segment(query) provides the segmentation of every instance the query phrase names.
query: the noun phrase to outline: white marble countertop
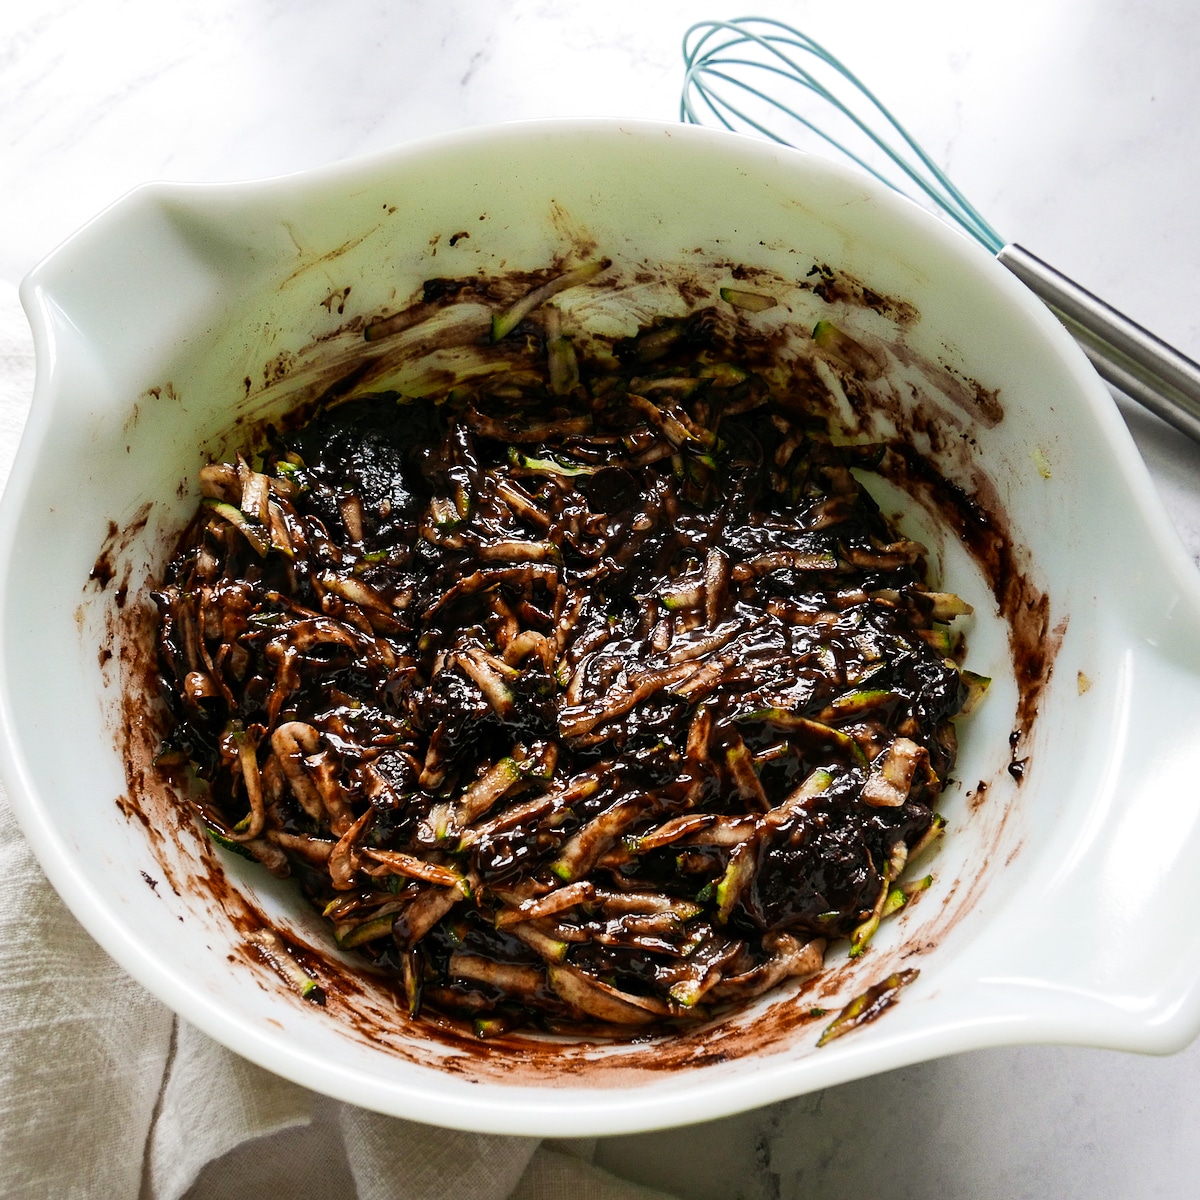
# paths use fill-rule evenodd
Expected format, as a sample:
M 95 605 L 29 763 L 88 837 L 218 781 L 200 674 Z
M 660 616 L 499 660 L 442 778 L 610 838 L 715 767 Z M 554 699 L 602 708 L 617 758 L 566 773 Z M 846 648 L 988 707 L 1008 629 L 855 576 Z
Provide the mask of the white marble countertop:
M 681 80 L 680 38 L 693 19 L 744 15 L 724 0 L 612 0 L 594 5 L 536 0 L 257 0 L 21 0 L 0 10 L 0 281 L 15 282 L 63 237 L 122 192 L 146 179 L 228 180 L 297 170 L 444 130 L 499 120 L 549 116 L 612 115 L 675 119 Z M 759 0 L 757 11 L 798 24 L 840 54 L 884 96 L 995 225 L 1193 356 L 1200 359 L 1200 158 L 1194 143 L 1200 100 L 1200 5 L 1143 0 L 928 0 L 906 5 L 887 0 Z M 982 1052 L 906 1069 L 708 1125 L 605 1142 L 596 1160 L 614 1171 L 693 1200 L 817 1196 L 830 1200 L 878 1191 L 900 1196 L 1122 1198 L 1193 1194 L 1200 1171 L 1200 1048 L 1155 1061 L 1082 1049 L 1026 1048 Z M 1131 423 L 1179 530 L 1194 556 L 1200 554 L 1200 450 L 1151 418 L 1133 413 Z

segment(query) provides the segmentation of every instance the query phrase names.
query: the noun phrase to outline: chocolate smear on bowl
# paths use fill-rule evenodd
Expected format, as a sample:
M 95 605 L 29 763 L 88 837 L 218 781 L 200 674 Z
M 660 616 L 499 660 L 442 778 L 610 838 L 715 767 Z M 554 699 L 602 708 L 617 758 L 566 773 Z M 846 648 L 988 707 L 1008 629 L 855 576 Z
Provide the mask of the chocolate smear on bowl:
M 620 1049 L 620 1071 L 709 1064 L 759 1049 L 779 1038 L 782 1028 L 817 1019 L 806 1014 L 821 1007 L 797 1000 L 767 1007 L 757 1024 L 735 1010 L 728 987 L 722 1000 L 721 982 L 771 972 L 762 970 L 786 952 L 799 957 L 806 944 L 855 935 L 874 908 L 882 884 L 892 883 L 880 860 L 899 843 L 910 849 L 928 830 L 939 773 L 934 765 L 915 767 L 905 787 L 914 791 L 909 814 L 919 817 L 892 841 L 879 842 L 862 861 L 871 865 L 839 910 L 797 903 L 771 881 L 788 873 L 784 860 L 774 865 L 773 832 L 751 841 L 753 870 L 741 871 L 736 848 L 748 842 L 712 845 L 719 820 L 760 820 L 793 797 L 798 816 L 838 804 L 838 786 L 859 798 L 879 755 L 879 729 L 846 733 L 843 726 L 879 723 L 893 742 L 900 737 L 920 748 L 944 773 L 954 761 L 952 747 L 934 734 L 957 708 L 952 700 L 914 742 L 889 726 L 894 712 L 850 722 L 848 711 L 830 712 L 841 695 L 876 690 L 843 684 L 840 694 L 816 670 L 774 682 L 782 691 L 768 696 L 752 679 L 722 692 L 723 677 L 711 687 L 704 667 L 716 678 L 735 671 L 739 656 L 754 658 L 753 635 L 805 627 L 779 615 L 798 594 L 811 597 L 801 615 L 834 614 L 833 625 L 857 604 L 889 613 L 916 607 L 918 631 L 933 632 L 920 549 L 894 548 L 901 541 L 885 525 L 861 488 L 850 488 L 845 476 L 865 463 L 903 486 L 951 522 L 979 563 L 1010 629 L 1022 706 L 1017 721 L 1026 733 L 1052 666 L 1053 648 L 1045 649 L 1048 602 L 1021 570 L 1001 516 L 988 505 L 993 498 L 950 483 L 902 431 L 885 448 L 835 444 L 822 429 L 835 409 L 822 369 L 809 356 L 787 362 L 790 388 L 781 401 L 764 380 L 770 399 L 758 404 L 753 385 L 757 368 L 772 361 L 778 338 L 760 336 L 736 309 L 708 306 L 684 319 L 654 324 L 608 345 L 608 358 L 580 338 L 583 369 L 617 390 L 609 424 L 598 418 L 590 388 L 572 381 L 565 393 L 539 385 L 541 410 L 531 404 L 532 391 L 476 388 L 456 397 L 442 365 L 421 376 L 440 399 L 421 399 L 423 410 L 393 392 L 363 392 L 387 377 L 385 354 L 365 364 L 342 346 L 323 365 L 303 363 L 295 370 L 308 378 L 310 399 L 248 451 L 267 448 L 262 470 L 245 463 L 249 474 L 294 483 L 301 475 L 308 499 L 282 514 L 295 563 L 300 542 L 327 539 L 304 564 L 318 582 L 315 592 L 269 587 L 283 602 L 257 603 L 263 617 L 280 614 L 281 622 L 262 622 L 262 645 L 281 640 L 271 626 L 326 621 L 357 630 L 319 652 L 332 660 L 349 648 L 340 683 L 365 670 L 370 689 L 384 688 L 408 663 L 389 664 L 382 684 L 370 674 L 371 645 L 396 637 L 393 627 L 418 611 L 426 623 L 418 637 L 434 632 L 442 644 L 422 651 L 414 642 L 411 671 L 436 704 L 423 712 L 398 706 L 407 729 L 381 717 L 377 727 L 402 750 L 369 758 L 379 795 L 369 797 L 370 816 L 364 827 L 386 832 L 356 841 L 345 822 L 352 824 L 369 814 L 350 805 L 341 824 L 307 828 L 294 810 L 301 797 L 280 785 L 272 804 L 294 807 L 278 830 L 286 837 L 339 843 L 348 837 L 354 888 L 368 880 L 400 880 L 393 920 L 380 936 L 356 940 L 353 931 L 367 923 L 343 921 L 345 949 L 368 953 L 371 964 L 364 971 L 346 967 L 343 954 L 327 955 L 315 938 L 277 930 L 292 958 L 317 980 L 332 1014 L 345 1017 L 364 1036 L 402 1050 L 405 1038 L 417 1030 L 457 1049 L 452 1061 L 475 1077 L 501 1076 L 513 1053 L 565 1077 L 597 1069 L 589 1050 L 615 1035 L 629 1040 Z M 200 807 L 206 824 L 223 842 L 242 846 L 236 824 L 245 811 L 247 757 L 239 741 L 263 736 L 270 726 L 257 718 L 268 713 L 279 678 L 252 695 L 241 730 L 205 728 L 194 720 L 183 744 L 171 733 L 172 720 L 157 700 L 127 711 L 127 729 L 142 735 L 142 748 L 129 750 L 130 792 L 136 804 L 184 790 L 165 770 L 183 763 L 164 761 L 162 746 L 153 746 L 154 767 L 145 766 L 151 726 L 168 735 L 167 750 L 208 767 L 215 786 Z M 558 599 L 550 583 L 555 572 L 592 572 L 587 587 L 594 593 L 620 575 L 605 562 L 647 542 L 655 570 L 619 587 L 605 598 L 620 598 L 617 625 L 606 629 L 609 613 L 585 607 L 568 630 L 565 649 L 589 635 L 596 647 L 561 660 L 574 671 L 556 678 L 557 657 L 547 656 L 551 671 L 539 668 L 534 637 L 517 663 L 507 663 L 498 630 L 510 611 L 517 617 L 510 643 L 525 634 L 558 636 Z M 487 831 L 486 858 L 441 846 L 487 819 L 505 816 L 495 806 L 511 787 L 513 803 L 535 806 L 539 798 L 554 791 L 558 758 L 573 768 L 557 777 L 566 788 L 594 762 L 597 787 L 568 805 L 569 815 L 556 823 L 539 814 L 524 841 Z M 246 479 L 216 496 L 179 544 L 184 557 L 204 553 L 205 537 L 218 541 L 229 558 L 251 565 L 259 555 L 241 522 L 216 504 L 245 516 Z M 411 905 L 437 888 L 463 891 L 433 926 L 428 960 L 420 963 L 422 1002 L 412 1003 L 414 969 L 404 959 L 421 940 L 395 936 L 396 922 Z M 854 517 L 816 514 L 816 526 L 794 520 L 800 497 L 790 500 L 771 478 L 782 469 L 772 466 L 788 437 L 796 437 L 788 456 L 799 453 L 824 480 L 816 494 L 803 497 L 809 510 L 824 504 L 835 515 L 839 496 L 854 510 Z M 701 366 L 743 370 L 745 378 L 725 377 L 726 407 L 746 406 L 712 426 L 676 398 L 694 379 L 696 344 L 711 359 Z M 446 333 L 426 335 L 429 299 L 412 320 L 402 311 L 365 324 L 371 342 L 406 336 L 411 353 L 426 355 L 455 346 L 463 328 L 447 322 Z M 560 334 L 544 326 L 540 313 L 522 318 L 495 346 L 468 342 L 468 358 L 476 364 L 492 354 L 520 377 L 524 352 L 532 344 L 541 356 Z M 192 883 L 200 882 L 247 934 L 272 927 L 260 909 L 222 880 L 219 855 L 206 846 Z M 347 716 L 368 702 L 351 688 L 338 687 L 337 722 L 322 727 L 312 748 L 300 743 L 296 754 L 357 761 Z M 673 921 L 629 921 L 652 913 L 604 911 L 623 895 L 637 894 L 638 905 L 648 882 L 681 911 L 669 913 L 686 932 L 688 922 L 704 922 L 703 937 L 686 951 Z M 684 960 L 702 947 L 715 964 L 704 973 L 681 971 L 659 991 L 625 948 Z M 480 295 L 519 296 L 530 280 L 474 282 L 459 289 L 440 282 L 434 293 L 438 316 L 463 301 L 478 305 Z M 299 851 L 284 851 L 287 869 L 305 880 L 311 898 L 326 910 L 350 892 L 322 882 Z M 826 1001 L 842 989 L 846 965 L 812 978 L 797 971 L 791 995 Z M 403 438 L 379 424 L 382 443 L 360 429 L 353 432 L 365 406 L 389 405 L 404 416 Z M 704 747 L 712 768 L 686 773 L 689 733 L 707 704 L 714 726 Z M 369 465 L 408 439 L 408 454 L 426 457 L 396 472 L 391 483 L 376 489 Z M 685 859 L 698 893 L 710 890 L 699 902 L 663 875 L 665 858 Z M 634 527 L 656 495 L 671 517 L 664 538 Z M 746 481 L 787 501 L 738 510 L 731 498 Z M 621 882 L 597 889 L 590 870 L 600 861 L 610 874 L 632 864 L 637 868 Z M 872 390 L 847 365 L 841 378 L 858 405 L 867 404 Z M 590 674 L 611 641 L 622 642 L 614 673 Z M 694 815 L 713 819 L 707 836 L 700 826 L 676 837 L 669 825 Z M 493 502 L 500 482 L 511 497 L 485 514 L 491 525 L 472 526 L 473 515 Z M 503 788 L 479 818 L 462 799 Z M 556 908 L 555 891 L 590 883 L 574 904 Z M 764 518 L 782 513 L 792 534 L 763 534 Z M 498 964 L 529 969 L 510 973 L 519 1003 L 510 1003 Z M 844 294 L 877 312 L 880 296 L 866 288 Z M 220 761 L 241 763 L 241 785 L 220 778 Z M 849 544 L 816 536 L 848 520 Z M 818 770 L 833 777 L 811 795 L 797 795 Z M 455 910 L 481 913 L 487 920 L 455 929 Z M 775 577 L 757 608 L 739 589 L 755 592 L 761 579 Z M 480 729 L 470 736 L 453 726 L 452 716 L 470 715 Z M 710 509 L 722 511 L 719 539 L 704 529 Z M 723 621 L 740 615 L 742 626 L 722 647 Z M 703 436 L 725 432 L 723 461 Z M 202 714 L 212 699 L 198 681 L 194 706 Z M 593 961 L 572 948 L 602 946 L 608 956 Z M 483 907 L 465 908 L 466 893 L 491 895 Z M 556 543 L 544 534 L 567 523 L 572 536 Z M 177 656 L 187 656 L 186 638 L 166 641 Z M 527 941 L 506 931 L 523 925 L 539 935 Z M 886 689 L 911 706 L 914 695 L 898 685 Z M 668 680 L 640 679 L 638 668 L 654 668 Z M 565 695 L 578 677 L 577 693 L 556 709 L 554 695 Z M 508 760 L 513 780 L 498 777 L 479 789 Z M 374 912 L 395 901 L 368 901 L 357 912 Z M 522 682 L 503 667 L 539 683 L 527 696 Z M 396 796 L 421 798 L 406 815 Z M 143 639 L 143 673 L 156 667 Z M 680 613 L 687 617 L 662 633 L 658 625 Z M 575 929 L 587 927 L 592 942 L 574 942 Z M 831 596 L 862 593 L 834 609 Z M 609 715 L 614 688 L 625 711 Z M 434 687 L 438 676 L 450 675 L 443 697 Z M 142 639 L 154 621 L 143 606 Z M 589 536 L 605 551 L 588 558 Z M 533 277 L 537 287 L 555 278 L 549 271 Z M 261 944 L 245 955 L 262 966 Z M 703 391 L 711 397 L 719 389 L 707 376 Z M 686 286 L 677 295 L 712 295 Z M 411 438 L 413 426 L 430 425 L 422 436 Z M 295 471 L 277 469 L 295 455 Z M 736 793 L 740 808 L 721 808 Z M 638 839 L 654 844 L 640 856 Z M 259 771 L 274 770 L 255 754 Z M 619 741 L 620 757 L 604 757 Z M 747 694 L 755 707 L 737 708 Z M 556 1035 L 568 1032 L 574 1040 L 563 1044 Z M 779 836 L 793 836 L 785 819 Z M 634 1008 L 650 1015 L 633 1021 Z

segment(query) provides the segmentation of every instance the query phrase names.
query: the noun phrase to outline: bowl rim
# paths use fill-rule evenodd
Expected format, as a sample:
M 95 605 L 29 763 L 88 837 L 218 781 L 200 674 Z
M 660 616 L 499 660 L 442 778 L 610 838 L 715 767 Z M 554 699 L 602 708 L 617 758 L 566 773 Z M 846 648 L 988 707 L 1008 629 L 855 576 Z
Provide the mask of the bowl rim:
M 1111 397 L 1082 352 L 1039 300 L 975 243 L 922 208 L 849 166 L 726 131 L 663 122 L 600 118 L 568 118 L 487 125 L 429 137 L 317 168 L 237 183 L 144 183 L 117 200 L 48 255 L 26 276 L 19 291 L 34 333 L 37 379 L 31 411 L 0 506 L 0 571 L 7 573 L 27 492 L 57 408 L 56 337 L 51 276 L 67 266 L 81 240 L 101 235 L 112 216 L 140 205 L 150 210 L 179 197 L 234 196 L 268 202 L 281 188 L 318 188 L 385 170 L 402 172 L 409 161 L 497 143 L 589 131 L 687 139 L 753 161 L 785 157 L 803 171 L 851 185 L 948 252 L 975 285 L 997 291 L 1030 327 L 1049 340 L 1077 383 L 1102 435 L 1120 459 L 1126 486 L 1156 542 L 1155 549 L 1199 613 L 1200 587 Z M 763 1060 L 758 1070 L 706 1079 L 703 1088 L 665 1094 L 650 1090 L 580 1089 L 566 1107 L 561 1089 L 504 1089 L 498 1101 L 490 1085 L 434 1092 L 398 1078 L 385 1084 L 232 1021 L 218 1004 L 185 987 L 143 946 L 71 863 L 72 852 L 59 835 L 14 735 L 7 648 L 0 644 L 0 770 L 20 826 L 51 882 L 86 929 L 127 972 L 188 1021 L 247 1058 L 287 1078 L 343 1100 L 427 1123 L 504 1134 L 609 1134 L 643 1131 L 722 1116 L 796 1095 L 795 1066 Z M 868 1044 L 838 1043 L 838 1053 L 804 1062 L 804 1092 L 956 1051 L 1043 1040 L 1048 1030 L 1055 1039 L 1160 1051 L 1184 1045 L 1200 1027 L 1200 995 L 1193 993 L 1190 1004 L 1134 1035 L 1130 1028 L 1072 1011 L 995 1015 L 892 1037 L 882 1032 Z M 0 592 L 0 624 L 7 600 Z

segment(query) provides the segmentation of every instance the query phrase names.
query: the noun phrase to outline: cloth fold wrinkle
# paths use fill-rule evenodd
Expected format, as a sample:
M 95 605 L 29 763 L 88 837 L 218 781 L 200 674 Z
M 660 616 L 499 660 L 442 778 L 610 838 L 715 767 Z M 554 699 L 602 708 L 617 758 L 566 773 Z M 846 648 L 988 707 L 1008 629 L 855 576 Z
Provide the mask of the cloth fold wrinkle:
M 248 1140 L 311 1122 L 314 1093 L 260 1068 L 212 1041 L 185 1021 L 177 1021 L 176 1045 L 151 1138 L 149 1161 L 149 1195 L 155 1200 L 176 1200 L 190 1188 L 205 1165 Z
M 614 1192 L 614 1178 L 604 1170 L 544 1143 L 537 1151 L 509 1200 L 560 1200 L 563 1196 L 575 1200 L 622 1200 L 666 1200 L 662 1192 L 622 1181 L 619 1192 Z
M 169 1048 L 172 1017 L 169 1011 L 128 979 L 72 917 L 45 880 L 21 834 L 4 794 L 0 791 L 0 871 L 8 896 L 0 914 L 0 1173 L 0 1197 L 21 1200 L 78 1196 L 137 1197 L 146 1142 Z
M 522 1176 L 539 1143 L 537 1139 L 466 1133 L 403 1121 L 344 1105 L 339 1114 L 348 1160 L 356 1184 L 358 1200 L 445 1200 L 448 1186 L 452 1182 L 455 1200 L 506 1200 Z

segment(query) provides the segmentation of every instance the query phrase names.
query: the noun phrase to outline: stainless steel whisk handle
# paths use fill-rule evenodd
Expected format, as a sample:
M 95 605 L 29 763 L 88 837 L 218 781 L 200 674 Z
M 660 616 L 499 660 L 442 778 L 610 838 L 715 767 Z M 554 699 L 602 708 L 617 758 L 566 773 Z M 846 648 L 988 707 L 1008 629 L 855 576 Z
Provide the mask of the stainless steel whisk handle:
M 1200 365 L 1186 356 L 1019 245 L 1011 242 L 998 251 L 996 258 L 1046 303 L 1077 341 L 1099 374 L 1108 382 L 1193 439 L 1200 441 Z

